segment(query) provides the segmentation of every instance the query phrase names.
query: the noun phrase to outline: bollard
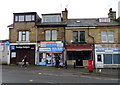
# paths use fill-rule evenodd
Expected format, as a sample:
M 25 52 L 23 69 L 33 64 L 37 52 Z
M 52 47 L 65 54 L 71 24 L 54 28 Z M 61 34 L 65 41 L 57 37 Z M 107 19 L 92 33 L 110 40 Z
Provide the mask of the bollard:
M 75 68 L 75 61 L 74 63 L 74 70 Z

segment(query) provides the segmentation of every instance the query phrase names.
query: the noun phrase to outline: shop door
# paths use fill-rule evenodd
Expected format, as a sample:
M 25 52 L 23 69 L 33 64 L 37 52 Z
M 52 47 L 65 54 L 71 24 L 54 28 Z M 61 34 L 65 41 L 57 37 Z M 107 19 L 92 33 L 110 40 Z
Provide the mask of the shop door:
M 16 56 L 17 56 L 16 52 L 12 51 L 11 51 L 10 55 L 11 53 L 10 58 L 10 64 L 17 64 L 16 61 Z
M 27 57 L 27 62 L 30 64 L 35 64 L 35 50 L 17 50 L 17 57 L 16 62 L 22 62 L 22 60 L 26 54 Z
M 83 60 L 81 59 L 77 59 L 76 62 L 76 66 L 83 66 Z

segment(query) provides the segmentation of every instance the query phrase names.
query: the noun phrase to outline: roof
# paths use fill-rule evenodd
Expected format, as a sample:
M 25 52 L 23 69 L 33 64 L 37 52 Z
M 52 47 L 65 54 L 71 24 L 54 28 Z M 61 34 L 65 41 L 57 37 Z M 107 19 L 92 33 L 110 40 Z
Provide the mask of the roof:
M 13 28 L 13 24 L 9 25 L 6 27 Z
M 109 22 L 99 22 L 99 18 L 86 18 L 84 19 L 68 19 L 67 23 L 67 27 L 90 27 L 103 26 L 118 26 L 119 25 L 118 22 L 112 20 Z
M 19 13 L 12 13 L 15 14 L 37 14 L 37 12 L 21 12 Z
M 40 14 L 43 15 L 61 15 L 61 13 L 50 13 L 48 14 Z
M 39 27 L 47 27 L 50 26 L 48 27 L 52 26 L 50 27 L 57 26 L 67 26 L 67 24 L 63 22 L 46 22 L 42 23 L 38 23 L 36 24 L 38 28 Z

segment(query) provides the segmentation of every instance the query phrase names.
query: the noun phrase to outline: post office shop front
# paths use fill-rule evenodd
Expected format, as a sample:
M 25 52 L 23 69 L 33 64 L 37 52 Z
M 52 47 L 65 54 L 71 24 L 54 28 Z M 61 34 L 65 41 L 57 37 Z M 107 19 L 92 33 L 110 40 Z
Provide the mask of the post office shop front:
M 25 54 L 27 57 L 27 63 L 30 64 L 35 64 L 35 45 L 10 45 L 10 64 L 20 64 L 21 63 L 23 58 L 24 58 Z

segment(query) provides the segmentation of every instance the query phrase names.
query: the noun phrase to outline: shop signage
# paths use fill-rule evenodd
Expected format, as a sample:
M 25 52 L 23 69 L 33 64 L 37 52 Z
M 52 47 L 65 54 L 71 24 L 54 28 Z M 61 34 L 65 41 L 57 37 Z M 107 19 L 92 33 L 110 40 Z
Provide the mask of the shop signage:
M 35 49 L 35 46 L 33 45 L 10 45 L 10 50 L 14 50 L 23 49 Z
M 39 46 L 44 47 L 63 47 L 63 43 L 41 43 L 41 45 Z
M 63 47 L 39 47 L 38 50 L 40 52 L 62 52 L 64 50 Z
M 9 45 L 9 41 L 6 41 L 6 45 Z
M 96 52 L 103 52 L 107 53 L 120 52 L 120 47 L 119 49 L 120 45 L 118 44 L 108 44 L 102 45 L 104 44 L 98 44 L 100 45 L 95 45 L 95 48 Z

